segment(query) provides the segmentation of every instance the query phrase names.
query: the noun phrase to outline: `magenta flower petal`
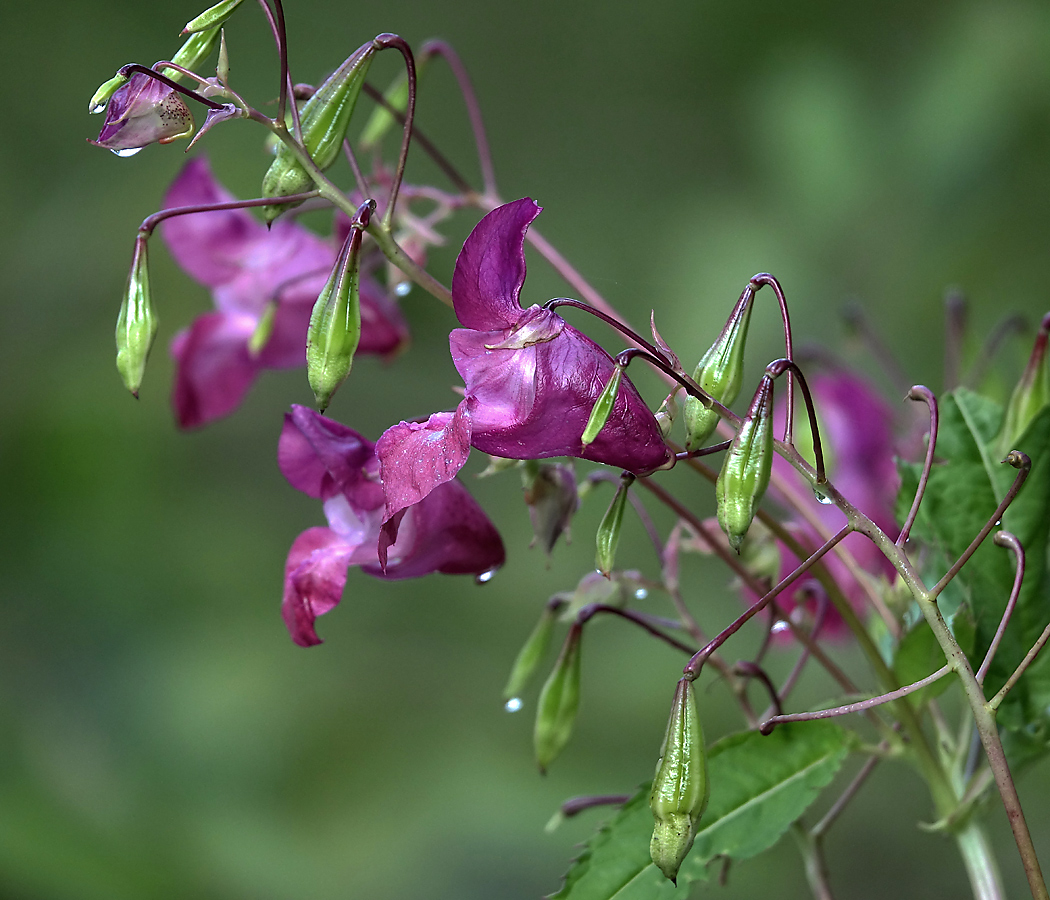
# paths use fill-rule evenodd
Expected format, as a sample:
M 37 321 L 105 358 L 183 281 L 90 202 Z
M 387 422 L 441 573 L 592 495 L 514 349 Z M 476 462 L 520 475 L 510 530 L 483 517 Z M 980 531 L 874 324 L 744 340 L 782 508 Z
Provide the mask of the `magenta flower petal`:
M 654 417 L 631 382 L 625 378 L 607 423 L 593 443 L 584 448 L 581 438 L 594 404 L 612 375 L 615 363 L 601 347 L 553 313 L 533 306 L 520 316 L 519 327 L 511 332 L 481 332 L 458 328 L 449 336 L 453 360 L 467 385 L 467 396 L 474 400 L 472 445 L 486 453 L 511 458 L 546 458 L 556 456 L 576 456 L 641 473 L 665 464 L 671 457 Z M 528 331 L 533 340 L 513 341 L 514 333 Z
M 284 424 L 278 446 L 278 464 L 282 473 L 292 486 L 306 494 L 326 501 L 340 493 L 347 495 L 359 509 L 372 510 L 380 508 L 383 501 L 382 489 L 374 480 L 379 468 L 374 453 L 375 445 L 353 430 L 306 407 L 296 405 L 284 418 Z
M 485 331 L 510 327 L 521 317 L 519 294 L 525 278 L 524 238 L 529 225 L 538 215 L 541 209 L 531 198 L 524 198 L 493 210 L 482 219 L 468 237 L 456 263 L 452 288 L 455 311 L 460 322 L 468 328 Z
M 247 342 L 256 324 L 250 319 L 217 312 L 198 317 L 190 328 L 176 336 L 172 343 L 171 351 L 176 363 L 176 376 L 173 393 L 173 403 L 179 425 L 183 428 L 198 427 L 229 413 L 239 404 L 260 370 L 248 353 Z
M 287 557 L 282 605 L 282 616 L 294 643 L 306 647 L 322 643 L 314 628 L 315 618 L 330 611 L 339 603 L 345 586 L 348 562 L 356 548 L 331 529 L 322 527 L 313 527 L 299 535 L 294 542 Z
M 402 422 L 386 430 L 376 445 L 386 501 L 385 522 L 389 520 L 400 511 L 421 501 L 436 487 L 453 479 L 465 463 L 469 453 L 471 434 L 471 418 L 468 404 L 464 401 L 451 413 L 446 412 L 433 414 L 425 423 Z
M 449 574 L 484 574 L 502 566 L 505 560 L 505 550 L 498 532 L 465 487 L 457 479 L 439 485 L 421 502 L 407 510 L 399 525 L 396 541 L 384 548 L 387 558 L 385 571 L 379 564 L 362 565 L 363 572 L 387 579 L 401 579 L 417 577 L 434 572 Z

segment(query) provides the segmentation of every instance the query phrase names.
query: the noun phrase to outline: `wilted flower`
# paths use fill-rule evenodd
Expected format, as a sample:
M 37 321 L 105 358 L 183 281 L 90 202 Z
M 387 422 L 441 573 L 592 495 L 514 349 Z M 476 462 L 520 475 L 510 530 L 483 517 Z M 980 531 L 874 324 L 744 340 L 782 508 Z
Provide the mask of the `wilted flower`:
M 525 278 L 524 242 L 526 231 L 541 209 L 526 197 L 503 206 L 486 215 L 469 236 L 457 260 L 452 289 L 455 313 L 465 327 L 451 332 L 450 345 L 453 361 L 466 384 L 464 399 L 454 412 L 435 413 L 424 423 L 401 423 L 387 430 L 377 444 L 387 495 L 388 519 L 455 475 L 465 462 L 471 446 L 491 455 L 519 459 L 536 459 L 563 456 L 580 457 L 642 474 L 658 468 L 673 459 L 653 415 L 626 376 L 604 427 L 593 442 L 584 445 L 581 439 L 593 406 L 614 373 L 614 360 L 601 348 L 554 312 L 534 305 L 522 311 L 518 297 Z
M 138 71 L 109 98 L 103 125 L 95 144 L 115 152 L 134 151 L 153 143 L 166 143 L 191 134 L 194 126 L 192 115 L 179 93 L 167 85 Z
M 444 483 L 404 513 L 397 540 L 387 547 L 386 568 L 379 566 L 378 545 L 385 501 L 373 444 L 354 431 L 307 408 L 296 405 L 286 417 L 278 448 L 279 468 L 293 487 L 323 501 L 328 527 L 307 528 L 293 543 L 286 562 L 282 614 L 292 639 L 302 647 L 321 643 L 314 628 L 315 619 L 335 607 L 340 602 L 350 564 L 375 577 L 389 579 L 413 578 L 434 572 L 483 575 L 502 565 L 506 554 L 498 532 L 462 484 L 455 480 Z
M 232 412 L 261 370 L 299 367 L 306 363 L 306 337 L 312 307 L 325 284 L 336 257 L 336 247 L 291 220 L 277 222 L 269 230 L 245 208 L 174 216 L 161 224 L 163 236 L 175 260 L 193 278 L 212 289 L 216 311 L 199 316 L 189 328 L 177 335 L 171 346 L 177 369 L 173 401 L 179 424 L 185 428 L 199 426 Z M 407 327 L 396 305 L 370 277 L 362 277 L 360 287 L 362 329 L 358 353 L 392 354 L 407 340 Z M 170 188 L 165 199 L 165 208 L 226 202 L 234 199 L 214 178 L 204 157 L 189 161 Z

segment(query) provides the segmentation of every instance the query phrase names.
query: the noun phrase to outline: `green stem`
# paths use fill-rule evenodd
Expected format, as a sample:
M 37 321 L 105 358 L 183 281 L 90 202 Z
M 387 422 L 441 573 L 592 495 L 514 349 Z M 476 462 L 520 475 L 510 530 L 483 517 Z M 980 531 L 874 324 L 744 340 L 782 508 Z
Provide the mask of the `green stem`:
M 963 860 L 974 894 L 975 900 L 1003 900 L 1005 895 L 997 862 L 984 830 L 980 823 L 972 816 L 965 826 L 955 833 L 955 839 Z

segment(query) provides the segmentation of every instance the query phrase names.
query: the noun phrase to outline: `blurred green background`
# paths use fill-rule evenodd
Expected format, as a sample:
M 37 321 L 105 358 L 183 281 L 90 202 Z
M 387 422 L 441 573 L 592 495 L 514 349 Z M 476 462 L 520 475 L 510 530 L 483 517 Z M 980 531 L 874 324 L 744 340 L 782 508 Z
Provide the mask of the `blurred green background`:
M 310 398 L 302 372 L 266 374 L 237 415 L 196 434 L 177 433 L 169 409 L 168 339 L 209 304 L 208 294 L 175 269 L 157 240 L 151 260 L 161 331 L 139 404 L 125 394 L 113 366 L 113 328 L 137 224 L 154 209 L 185 156 L 178 144 L 119 159 L 86 143 L 101 123 L 85 114 L 88 97 L 120 64 L 169 57 L 182 24 L 200 10 L 193 0 L 154 5 L 105 0 L 8 9 L 1 35 L 9 136 L 0 147 L 2 326 L 0 725 L 0 894 L 5 898 L 367 898 L 532 898 L 556 889 L 569 858 L 600 817 L 591 813 L 547 836 L 542 825 L 570 794 L 627 791 L 650 776 L 680 660 L 614 622 L 588 633 L 581 713 L 573 745 L 542 779 L 531 764 L 531 709 L 508 716 L 498 698 L 511 660 L 545 600 L 592 566 L 592 534 L 608 495 L 598 492 L 548 567 L 530 535 L 515 476 L 470 484 L 504 532 L 509 564 L 487 587 L 450 577 L 387 585 L 352 571 L 342 606 L 318 624 L 326 644 L 307 651 L 291 645 L 278 614 L 283 558 L 294 536 L 323 519 L 319 505 L 289 488 L 274 465 L 281 410 Z M 773 271 L 787 288 L 799 342 L 819 342 L 879 378 L 879 370 L 845 334 L 839 312 L 856 301 L 902 360 L 909 381 L 941 389 L 943 290 L 956 283 L 970 296 L 974 346 L 1009 310 L 1035 321 L 1050 305 L 1042 273 L 1050 235 L 1050 9 L 1045 2 L 600 2 L 327 4 L 321 0 L 288 0 L 292 77 L 314 82 L 376 32 L 448 39 L 466 60 L 484 108 L 504 198 L 532 195 L 547 209 L 537 225 L 607 297 L 640 324 L 655 307 L 661 329 L 686 362 L 706 348 L 750 274 Z M 828 841 L 832 882 L 841 897 L 965 897 L 968 891 L 953 843 L 914 827 L 933 816 L 921 785 L 907 768 L 884 764 Z M 392 421 L 453 405 L 448 312 L 416 291 L 405 300 L 415 345 L 393 368 L 362 359 L 330 412 L 373 438 Z M 247 3 L 228 28 L 235 86 L 259 105 L 276 93 L 276 58 L 258 9 Z M 448 72 L 435 65 L 422 89 L 419 123 L 469 174 L 476 171 L 464 112 Z M 797 854 L 788 842 L 706 892 L 725 897 L 808 897 Z M 218 176 L 242 196 L 254 196 L 267 162 L 257 127 L 236 122 L 204 142 Z M 713 631 L 739 609 L 720 568 L 693 565 L 689 598 Z M 1037 846 L 1050 856 L 1050 779 L 1044 769 L 1020 779 Z M 1011 896 L 1026 892 L 1001 808 L 989 820 Z M 755 366 L 778 354 L 777 316 L 760 306 L 749 351 Z M 540 257 L 531 255 L 526 304 L 567 292 Z M 717 685 L 702 695 L 709 739 L 738 727 Z M 460 217 L 431 267 L 447 283 L 458 245 L 476 219 Z M 634 525 L 622 562 L 653 572 L 652 558 Z M 1018 375 L 1032 331 L 1003 351 L 1004 384 Z M 707 491 L 683 480 L 686 497 L 708 512 Z M 380 86 L 395 73 L 394 59 L 381 59 L 372 72 Z M 816 678 L 795 697 L 800 706 L 822 696 Z M 417 149 L 409 178 L 434 176 Z M 845 646 L 836 655 L 862 676 L 865 669 Z M 655 406 L 660 385 L 641 379 Z

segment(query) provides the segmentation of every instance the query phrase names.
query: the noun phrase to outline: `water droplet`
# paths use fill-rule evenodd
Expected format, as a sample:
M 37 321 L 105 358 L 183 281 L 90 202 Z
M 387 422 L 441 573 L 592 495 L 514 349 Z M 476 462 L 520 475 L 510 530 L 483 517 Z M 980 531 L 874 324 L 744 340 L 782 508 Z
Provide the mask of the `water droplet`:
M 509 713 L 517 712 L 523 707 L 523 703 L 522 699 L 518 697 L 514 697 L 507 701 L 504 706 L 505 711 Z
M 649 593 L 648 589 L 641 587 L 636 589 L 634 593 L 634 597 L 639 600 L 644 599 L 648 597 Z
M 1000 527 L 1002 523 L 1002 522 L 1001 518 L 1000 520 L 997 520 L 994 524 L 995 527 Z
M 115 149 L 111 151 L 119 157 L 124 158 L 133 156 L 140 152 L 143 148 L 141 147 L 133 147 L 135 148 Z
M 789 626 L 787 622 L 783 620 L 778 620 L 773 623 L 770 631 L 774 634 L 779 634 L 789 629 Z
M 394 292 L 397 297 L 403 297 L 408 295 L 412 288 L 412 283 L 408 281 L 398 282 L 394 289 Z
M 98 103 L 90 109 L 90 114 L 98 114 L 104 111 L 107 105 L 106 101 Z
M 475 581 L 478 584 L 484 584 L 491 580 L 497 569 L 491 569 L 476 576 Z
M 833 503 L 832 499 L 827 494 L 823 493 L 820 489 L 815 487 L 813 492 L 816 500 L 820 503 L 825 505 L 829 505 Z

